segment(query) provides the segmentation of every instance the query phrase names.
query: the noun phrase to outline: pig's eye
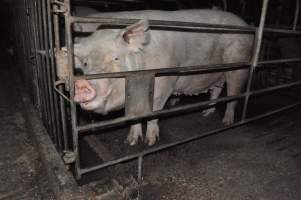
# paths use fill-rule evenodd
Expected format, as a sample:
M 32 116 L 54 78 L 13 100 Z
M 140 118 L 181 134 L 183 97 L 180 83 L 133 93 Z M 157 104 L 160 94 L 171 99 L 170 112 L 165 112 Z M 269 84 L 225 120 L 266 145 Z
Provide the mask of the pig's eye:
M 82 63 L 84 67 L 88 67 L 88 63 L 87 59 L 83 59 L 82 62 Z
M 115 61 L 119 61 L 119 58 L 118 57 L 114 57 L 113 61 L 114 60 Z

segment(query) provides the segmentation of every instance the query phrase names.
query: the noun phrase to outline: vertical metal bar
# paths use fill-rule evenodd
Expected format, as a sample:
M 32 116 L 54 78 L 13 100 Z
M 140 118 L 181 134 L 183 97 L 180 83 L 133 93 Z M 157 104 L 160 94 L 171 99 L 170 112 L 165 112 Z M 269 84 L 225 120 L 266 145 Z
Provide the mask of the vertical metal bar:
M 53 113 L 54 111 L 54 125 L 56 130 L 56 134 L 58 139 L 58 151 L 61 152 L 62 152 L 63 148 L 61 131 L 61 127 L 58 103 L 58 97 L 56 92 L 54 92 L 52 85 L 56 80 L 56 76 L 54 56 L 54 52 L 53 29 L 52 24 L 51 7 L 50 0 L 46 0 L 46 4 L 47 24 L 49 36 L 49 40 L 50 56 L 50 86 L 52 93 L 53 98 L 52 99 L 54 108 Z
M 28 9 L 28 13 L 27 28 L 28 26 L 30 38 L 32 38 L 30 41 L 30 63 L 32 67 L 33 78 L 32 83 L 33 81 L 33 87 L 35 91 L 34 98 L 34 106 L 37 107 L 41 107 L 40 98 L 39 92 L 40 94 L 38 80 L 37 68 L 35 60 L 35 49 L 36 51 L 35 42 L 35 36 L 33 30 L 33 8 L 32 1 L 28 0 L 26 0 L 26 4 Z
M 66 44 L 68 52 L 67 54 L 68 60 L 68 66 L 70 70 L 70 74 L 69 85 L 70 91 L 69 91 L 71 100 L 72 99 L 74 99 L 74 72 L 73 68 L 74 64 L 73 56 L 74 52 L 73 52 L 72 31 L 71 29 L 72 25 L 71 19 L 70 0 L 64 0 L 64 5 L 66 9 L 65 15 L 66 31 Z M 80 162 L 79 153 L 79 149 L 77 125 L 77 114 L 76 105 L 74 101 L 70 101 L 71 117 L 72 128 L 73 142 L 73 150 L 75 154 L 75 174 L 77 179 L 81 178 Z
M 45 55 L 46 59 L 45 66 L 45 79 L 47 87 L 47 97 L 49 101 L 49 105 L 50 123 L 50 130 L 52 133 L 54 137 L 54 142 L 57 148 L 58 146 L 58 141 L 56 127 L 54 113 L 53 91 L 50 69 L 51 68 L 50 64 L 49 51 L 49 40 L 47 22 L 47 17 L 46 4 L 46 0 L 41 0 L 42 12 L 43 27 L 44 41 L 43 39 L 44 45 Z
M 251 66 L 250 71 L 248 82 L 247 84 L 246 95 L 243 109 L 242 120 L 245 120 L 246 118 L 247 109 L 249 101 L 252 82 L 253 77 L 255 69 L 257 66 L 259 58 L 262 41 L 265 22 L 268 6 L 268 4 L 269 0 L 263 0 L 260 22 L 259 27 L 256 32 L 255 37 L 255 41 L 253 53 L 252 62 Z
M 34 65 L 32 61 L 33 49 L 32 40 L 27 40 L 28 45 L 27 50 L 28 54 L 27 55 L 27 62 L 30 69 L 30 88 L 32 91 L 32 101 L 34 105 L 35 105 L 37 101 L 37 97 L 36 92 L 37 94 L 36 85 L 36 78 L 35 74 Z M 30 22 L 31 14 L 31 10 L 28 0 L 24 0 L 25 10 L 26 8 L 25 19 L 25 23 L 27 38 L 32 38 Z
M 41 82 L 42 82 L 44 87 L 43 90 L 43 97 L 46 104 L 45 103 L 45 108 L 44 112 L 46 113 L 46 121 L 44 121 L 44 125 L 45 125 L 51 138 L 54 139 L 53 131 L 52 130 L 50 120 L 51 120 L 50 109 L 50 104 L 48 96 L 47 74 L 46 71 L 46 62 L 45 57 L 41 56 L 43 55 L 38 54 L 41 60 Z M 44 34 L 42 14 L 41 1 L 39 0 L 36 1 L 37 11 L 37 18 L 38 26 L 37 26 L 39 33 L 38 31 L 39 39 L 39 50 L 45 50 L 44 45 Z
M 42 61 L 40 55 L 37 55 L 36 52 L 34 52 L 36 66 L 38 86 L 39 87 L 39 91 L 40 107 L 38 107 L 40 114 L 41 117 L 44 123 L 47 119 L 46 112 L 46 104 L 44 96 L 44 91 L 45 93 L 44 87 L 45 89 L 43 81 L 41 80 L 42 76 L 41 67 L 42 69 Z M 32 22 L 34 38 L 33 38 L 35 45 L 35 51 L 38 50 L 40 48 L 39 35 L 38 28 L 37 9 L 37 5 L 36 1 L 32 1 Z
M 25 77 L 23 77 L 26 84 L 27 90 L 29 90 L 31 82 L 30 71 L 29 63 L 27 62 L 28 60 L 29 55 L 28 52 L 28 39 L 26 38 L 29 38 L 28 35 L 26 24 L 26 12 L 27 12 L 25 4 L 25 0 L 22 0 L 21 14 L 22 18 L 21 17 L 22 22 L 21 25 L 23 32 L 23 49 L 23 67 L 20 69 L 22 70 Z M 30 98 L 32 98 L 31 90 L 30 89 L 29 94 Z
M 54 13 L 53 15 L 53 19 L 54 33 L 55 45 L 57 51 L 60 47 L 60 36 L 59 21 L 59 15 L 58 13 Z M 56 4 L 53 4 L 53 7 L 55 10 L 59 8 L 58 7 Z
M 69 150 L 69 141 L 67 131 L 67 125 L 66 118 L 67 120 L 66 112 L 66 108 L 65 101 L 61 95 L 59 95 L 60 108 L 60 112 L 62 131 L 61 129 L 63 136 L 63 146 L 64 150 Z M 54 41 L 56 50 L 57 52 L 60 48 L 60 35 L 59 22 L 59 18 L 58 14 L 54 14 L 53 17 L 54 38 Z M 64 90 L 63 85 L 62 87 L 60 84 L 59 89 L 63 94 Z M 54 5 L 54 9 L 57 9 L 58 7 L 55 3 Z
M 138 158 L 138 200 L 142 200 L 143 198 L 143 189 L 142 185 L 143 179 L 143 155 L 140 155 Z
M 296 5 L 294 19 L 293 26 L 293 30 L 296 30 L 299 18 L 300 4 L 300 0 L 296 0 Z

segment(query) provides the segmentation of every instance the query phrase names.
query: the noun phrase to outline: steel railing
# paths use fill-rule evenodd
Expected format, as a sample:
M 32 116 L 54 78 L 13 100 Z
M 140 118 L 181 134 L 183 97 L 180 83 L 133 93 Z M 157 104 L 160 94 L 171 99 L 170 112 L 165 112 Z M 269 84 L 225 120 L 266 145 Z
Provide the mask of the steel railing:
M 233 63 L 218 65 L 196 66 L 176 68 L 166 68 L 150 70 L 122 72 L 103 74 L 97 74 L 81 76 L 76 76 L 72 73 L 70 76 L 69 89 L 70 87 L 70 99 L 72 100 L 74 96 L 74 83 L 77 79 L 122 78 L 128 79 L 133 75 L 139 76 L 147 74 L 154 76 L 175 73 L 187 73 L 202 72 L 202 73 L 215 71 L 239 69 L 245 67 L 250 67 L 250 73 L 247 85 L 247 89 L 245 93 L 234 97 L 227 97 L 186 106 L 164 110 L 151 112 L 136 116 L 127 116 L 103 122 L 98 122 L 82 126 L 77 125 L 77 114 L 75 102 L 71 101 L 71 112 L 73 140 L 73 150 L 76 157 L 75 162 L 75 169 L 77 178 L 80 178 L 82 174 L 125 161 L 137 158 L 141 161 L 145 155 L 187 142 L 187 140 L 183 140 L 175 143 L 169 146 L 169 144 L 153 148 L 147 151 L 128 156 L 108 162 L 86 169 L 80 169 L 80 161 L 78 153 L 78 136 L 84 132 L 97 128 L 105 128 L 127 123 L 132 122 L 132 123 L 142 119 L 151 119 L 161 117 L 165 115 L 178 113 L 186 110 L 197 109 L 210 103 L 214 103 L 244 99 L 243 114 L 241 120 L 230 126 L 210 132 L 210 134 L 241 125 L 259 118 L 267 116 L 292 107 L 299 105 L 299 103 L 255 117 L 248 119 L 246 117 L 247 109 L 249 102 L 250 95 L 256 95 L 289 87 L 300 85 L 300 81 L 280 86 L 277 86 L 257 91 L 251 91 L 251 85 L 255 69 L 260 65 L 273 63 L 296 62 L 300 61 L 300 58 L 292 59 L 288 59 L 272 60 L 260 62 L 258 60 L 263 34 L 264 31 L 278 33 L 301 34 L 301 31 L 270 28 L 264 29 L 265 21 L 268 5 L 268 0 L 263 1 L 260 23 L 259 27 L 248 27 L 230 26 L 206 24 L 197 23 L 150 20 L 150 28 L 158 28 L 166 30 L 201 32 L 233 33 L 248 34 L 255 33 L 254 50 L 251 63 Z M 134 19 L 113 19 L 95 18 L 75 17 L 70 15 L 70 11 L 65 13 L 66 29 L 66 41 L 68 53 L 68 65 L 73 73 L 73 55 L 72 32 L 71 27 L 73 23 L 97 23 L 121 27 L 138 21 Z M 70 10 L 70 1 L 65 1 L 66 11 Z M 142 162 L 140 162 L 138 169 L 141 169 Z M 127 85 L 126 94 L 129 87 Z M 137 174 L 141 174 L 140 170 Z

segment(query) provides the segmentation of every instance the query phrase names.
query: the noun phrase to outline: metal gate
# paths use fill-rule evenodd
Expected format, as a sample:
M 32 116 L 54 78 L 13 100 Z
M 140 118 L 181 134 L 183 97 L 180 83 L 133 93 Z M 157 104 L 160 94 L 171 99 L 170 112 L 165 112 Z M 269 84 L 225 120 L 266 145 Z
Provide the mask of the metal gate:
M 17 61 L 26 82 L 32 92 L 32 101 L 39 111 L 43 122 L 59 152 L 67 163 L 74 163 L 74 171 L 77 179 L 81 179 L 81 175 L 127 161 L 137 159 L 139 185 L 141 185 L 143 175 L 142 170 L 144 157 L 155 152 L 161 151 L 239 126 L 300 105 L 301 101 L 263 114 L 252 117 L 247 117 L 249 101 L 251 97 L 282 89 L 301 85 L 301 80 L 257 90 L 251 90 L 252 81 L 254 78 L 255 70 L 271 64 L 284 63 L 295 63 L 300 62 L 301 58 L 290 58 L 259 61 L 259 57 L 264 33 L 281 33 L 297 35 L 301 35 L 301 31 L 296 30 L 298 22 L 299 10 L 299 1 L 296 0 L 296 8 L 292 29 L 266 28 L 265 23 L 269 0 L 263 0 L 259 27 L 226 26 L 198 23 L 150 20 L 150 28 L 153 29 L 198 32 L 208 31 L 218 33 L 224 33 L 255 34 L 253 54 L 250 62 L 195 66 L 190 66 L 178 68 L 169 68 L 111 73 L 107 73 L 79 76 L 74 74 L 74 60 L 72 34 L 72 25 L 77 22 L 84 23 L 97 23 L 122 27 L 134 23 L 138 20 L 128 19 L 119 19 L 76 17 L 71 14 L 71 0 L 19 0 L 17 10 L 12 11 L 14 36 Z M 85 168 L 80 168 L 79 145 L 79 135 L 85 135 L 87 131 L 100 130 L 125 124 L 132 124 L 139 121 L 159 118 L 163 116 L 176 114 L 184 111 L 203 108 L 212 103 L 228 102 L 240 99 L 244 101 L 242 118 L 234 124 L 171 143 L 154 147 L 144 151 L 109 161 L 96 166 Z M 154 82 L 155 77 L 171 74 L 203 73 L 234 70 L 243 68 L 249 68 L 250 72 L 246 91 L 240 95 L 226 97 L 158 111 L 152 111 L 152 105 Z M 77 106 L 73 100 L 74 94 L 74 84 L 76 80 L 83 79 L 91 80 L 103 78 L 126 78 L 126 101 L 125 106 L 126 112 L 125 116 L 111 120 L 83 125 L 78 124 Z M 57 76 L 55 58 L 60 52 L 62 42 L 66 45 L 68 62 L 68 73 L 65 79 L 59 80 Z M 139 113 L 133 113 L 131 108 L 140 100 L 136 97 L 143 97 L 144 103 Z M 61 27 L 63 23 L 65 27 L 65 41 L 61 38 L 62 32 Z M 144 84 L 136 84 L 140 79 L 144 79 Z M 134 95 L 133 91 L 139 94 Z

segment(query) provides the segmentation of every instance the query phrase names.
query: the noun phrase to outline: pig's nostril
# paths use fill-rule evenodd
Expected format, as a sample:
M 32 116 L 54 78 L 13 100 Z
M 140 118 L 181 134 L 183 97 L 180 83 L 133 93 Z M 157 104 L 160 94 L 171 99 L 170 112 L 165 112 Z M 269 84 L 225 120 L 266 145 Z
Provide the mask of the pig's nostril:
M 75 85 L 75 95 L 74 99 L 78 102 L 86 102 L 90 101 L 94 99 L 96 95 L 96 92 L 94 88 L 89 81 L 85 80 L 78 80 Z

